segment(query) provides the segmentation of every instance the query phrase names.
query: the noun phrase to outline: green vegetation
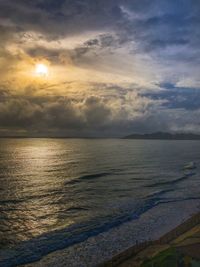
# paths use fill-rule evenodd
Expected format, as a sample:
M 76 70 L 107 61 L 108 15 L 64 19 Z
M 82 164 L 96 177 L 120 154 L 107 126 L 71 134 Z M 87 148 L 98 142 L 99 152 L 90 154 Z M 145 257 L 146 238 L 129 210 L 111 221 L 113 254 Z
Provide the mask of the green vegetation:
M 175 248 L 170 248 L 160 253 L 156 256 L 149 260 L 147 260 L 140 266 L 143 267 L 175 267 L 180 266 L 176 264 L 179 262 L 183 260 L 182 259 L 181 255 L 177 252 Z

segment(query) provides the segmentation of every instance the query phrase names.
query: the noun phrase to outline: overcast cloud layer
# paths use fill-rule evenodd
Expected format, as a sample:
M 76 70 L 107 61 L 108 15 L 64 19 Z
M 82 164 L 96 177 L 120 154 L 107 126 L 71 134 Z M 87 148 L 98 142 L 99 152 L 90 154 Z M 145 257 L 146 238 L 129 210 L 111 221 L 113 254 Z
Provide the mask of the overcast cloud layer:
M 200 2 L 195 0 L 55 0 L 0 0 L 0 135 L 97 136 L 121 136 L 135 132 L 174 131 L 195 132 L 200 133 L 199 121 L 200 105 Z M 39 62 L 44 62 L 49 68 L 49 78 L 34 77 L 34 67 Z

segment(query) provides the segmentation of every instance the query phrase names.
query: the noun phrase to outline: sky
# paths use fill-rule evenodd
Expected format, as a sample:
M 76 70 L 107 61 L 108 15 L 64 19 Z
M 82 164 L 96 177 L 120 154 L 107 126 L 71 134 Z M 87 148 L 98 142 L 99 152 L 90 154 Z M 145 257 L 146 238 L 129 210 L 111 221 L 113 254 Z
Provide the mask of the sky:
M 122 136 L 133 133 L 148 133 L 157 131 L 186 132 L 200 133 L 199 117 L 200 111 L 200 1 L 196 0 L 33 0 L 0 0 L 0 136 L 10 135 L 31 136 L 108 137 Z M 44 73 L 37 73 L 37 64 L 43 64 L 48 71 Z

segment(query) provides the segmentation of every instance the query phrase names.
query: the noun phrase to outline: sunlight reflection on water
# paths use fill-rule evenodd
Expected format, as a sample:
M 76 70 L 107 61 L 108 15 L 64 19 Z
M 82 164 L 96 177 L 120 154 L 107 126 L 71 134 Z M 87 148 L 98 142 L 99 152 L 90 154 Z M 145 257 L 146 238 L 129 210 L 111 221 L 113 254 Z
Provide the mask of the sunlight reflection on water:
M 150 203 L 151 197 L 160 192 L 162 193 L 162 198 L 188 197 L 200 194 L 194 184 L 200 182 L 195 175 L 184 182 L 190 187 L 190 191 L 186 191 L 180 184 L 173 185 L 173 180 L 182 175 L 181 169 L 184 163 L 193 160 L 200 158 L 200 146 L 198 142 L 181 141 L 175 143 L 168 141 L 104 140 L 64 139 L 1 139 L 0 144 L 0 209 L 1 213 L 0 222 L 0 231 L 1 247 L 10 246 L 24 240 L 27 240 L 45 233 L 69 227 L 84 222 L 87 229 L 94 228 L 100 221 L 118 217 L 125 213 L 129 213 L 144 206 L 146 202 Z M 172 185 L 156 186 L 157 181 L 172 181 Z M 155 186 L 148 186 L 154 183 Z M 171 192 L 176 189 L 175 193 Z

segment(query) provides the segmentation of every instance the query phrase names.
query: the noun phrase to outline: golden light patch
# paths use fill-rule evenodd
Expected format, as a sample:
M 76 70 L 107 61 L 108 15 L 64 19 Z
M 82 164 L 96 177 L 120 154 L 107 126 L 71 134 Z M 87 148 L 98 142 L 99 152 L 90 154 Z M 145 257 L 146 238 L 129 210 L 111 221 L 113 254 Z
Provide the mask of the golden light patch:
M 36 75 L 44 77 L 48 76 L 49 72 L 47 65 L 40 63 L 38 63 L 37 65 L 36 63 L 35 70 Z

